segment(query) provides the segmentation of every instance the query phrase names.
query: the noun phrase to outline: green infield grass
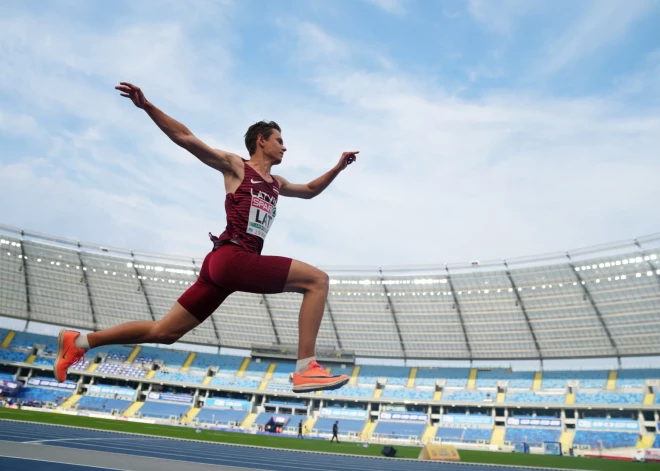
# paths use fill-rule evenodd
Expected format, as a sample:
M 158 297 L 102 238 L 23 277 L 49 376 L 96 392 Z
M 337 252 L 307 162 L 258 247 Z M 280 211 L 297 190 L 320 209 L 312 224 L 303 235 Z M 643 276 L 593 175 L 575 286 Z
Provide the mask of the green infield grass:
M 294 437 L 259 435 L 206 430 L 199 434 L 192 428 L 122 421 L 13 409 L 0 409 L 0 419 L 12 419 L 38 423 L 73 426 L 101 430 L 140 434 L 163 437 L 187 439 L 194 440 L 295 450 L 350 454 L 368 456 L 379 456 L 383 445 L 371 444 L 366 448 L 354 442 L 332 443 L 328 441 L 298 439 Z M 539 455 L 529 455 L 467 450 L 460 450 L 461 461 L 473 463 L 589 470 L 608 471 L 660 471 L 660 464 L 638 463 L 608 460 Z M 421 449 L 417 446 L 395 446 L 398 458 L 417 458 Z

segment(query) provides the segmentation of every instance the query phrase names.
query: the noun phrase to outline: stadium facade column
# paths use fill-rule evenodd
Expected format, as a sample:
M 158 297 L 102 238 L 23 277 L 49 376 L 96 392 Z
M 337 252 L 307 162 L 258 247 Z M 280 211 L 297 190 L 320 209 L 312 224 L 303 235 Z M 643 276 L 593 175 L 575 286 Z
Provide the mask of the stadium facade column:
M 213 313 L 210 317 L 212 326 L 213 326 L 214 332 L 217 342 L 217 343 L 219 347 L 221 342 L 220 340 L 219 331 L 217 327 L 215 319 Z M 195 273 L 199 272 L 194 258 L 191 259 L 191 260 L 193 268 Z M 146 298 L 146 294 L 145 292 L 145 296 Z
M 137 268 L 133 251 L 129 251 L 133 262 L 132 266 L 134 270 L 139 284 L 140 290 L 143 294 L 152 320 L 155 321 L 155 316 L 143 282 L 142 281 L 142 277 Z
M 338 329 L 337 329 L 331 307 L 329 302 L 329 298 L 327 299 L 326 300 L 326 309 L 328 313 L 336 338 L 339 349 L 343 349 L 341 341 L 339 336 Z
M 399 325 L 397 319 L 393 304 L 392 305 L 390 293 L 387 288 L 387 285 L 383 283 L 384 277 L 381 267 L 379 265 L 378 269 L 380 274 L 380 281 L 383 288 L 388 305 L 388 308 L 392 315 L 393 320 L 400 342 L 401 347 L 403 354 L 403 358 L 406 359 L 407 357 L 406 349 L 403 340 Z
M 540 348 L 539 343 L 531 323 L 523 301 L 521 297 L 517 286 L 511 274 L 506 260 L 504 260 L 503 263 L 506 269 L 506 274 L 511 284 L 511 286 L 516 297 L 517 303 L 521 310 L 522 314 L 523 314 L 532 337 L 538 354 L 539 359 L 541 362 L 541 367 L 543 367 L 543 356 Z
M 457 297 L 449 270 L 448 266 L 445 263 L 445 268 L 447 275 L 447 281 L 449 285 L 450 291 L 452 295 L 453 303 L 457 312 L 460 322 L 465 341 L 469 354 L 470 362 L 472 362 L 473 356 L 471 345 L 469 339 L 465 325 L 459 301 Z
M 578 271 L 576 271 L 574 263 L 573 263 L 570 255 L 567 251 L 565 254 L 569 261 L 569 266 L 576 277 L 578 284 L 582 289 L 584 294 L 594 311 L 606 334 L 618 360 L 619 367 L 621 367 L 621 355 L 614 339 L 608 327 L 585 282 Z
M 275 324 L 270 305 L 269 306 L 268 300 L 265 294 L 262 294 L 262 296 L 263 302 L 268 314 L 275 337 L 276 341 L 277 344 L 281 344 L 281 341 Z
M 82 281 L 84 282 L 89 301 L 90 309 L 92 317 L 93 325 L 94 330 L 97 331 L 98 329 L 97 319 L 94 304 L 89 285 L 83 260 L 81 254 L 81 244 L 78 240 L 77 244 L 78 248 L 77 253 L 79 261 L 82 274 Z
M 26 299 L 26 315 L 27 313 L 26 329 L 29 324 L 31 320 L 31 314 L 30 293 L 28 277 L 28 270 L 26 261 L 27 259 L 25 252 L 24 246 L 25 240 L 25 235 L 23 230 L 21 230 L 21 241 L 20 245 L 22 265 L 22 269 L 24 276 L 25 289 Z

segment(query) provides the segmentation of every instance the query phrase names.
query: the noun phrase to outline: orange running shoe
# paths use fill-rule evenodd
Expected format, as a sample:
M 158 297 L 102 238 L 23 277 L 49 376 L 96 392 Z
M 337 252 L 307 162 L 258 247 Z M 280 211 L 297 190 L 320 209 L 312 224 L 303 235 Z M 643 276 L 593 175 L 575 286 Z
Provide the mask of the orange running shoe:
M 303 374 L 292 373 L 293 388 L 293 392 L 298 393 L 302 393 L 323 390 L 331 390 L 338 389 L 345 385 L 349 380 L 348 375 L 332 375 L 321 367 L 316 361 L 311 361 L 307 370 Z
M 75 347 L 75 340 L 80 334 L 79 332 L 62 329 L 59 333 L 58 338 L 58 346 L 57 355 L 54 364 L 54 376 L 59 382 L 63 382 L 66 380 L 68 368 L 84 357 L 86 350 Z

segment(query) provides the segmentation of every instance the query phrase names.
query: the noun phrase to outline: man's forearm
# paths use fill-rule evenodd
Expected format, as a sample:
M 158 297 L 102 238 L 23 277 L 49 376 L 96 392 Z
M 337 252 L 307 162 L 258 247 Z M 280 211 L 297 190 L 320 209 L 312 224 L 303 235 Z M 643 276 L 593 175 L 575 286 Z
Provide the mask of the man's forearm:
M 158 126 L 171 140 L 181 146 L 182 138 L 188 135 L 192 135 L 191 131 L 186 126 L 169 116 L 152 104 L 150 102 L 144 106 L 144 109 L 151 118 Z
M 327 172 L 323 175 L 309 183 L 307 185 L 313 192 L 315 197 L 328 187 L 333 180 L 338 176 L 341 171 L 338 167 L 334 167 L 334 168 Z

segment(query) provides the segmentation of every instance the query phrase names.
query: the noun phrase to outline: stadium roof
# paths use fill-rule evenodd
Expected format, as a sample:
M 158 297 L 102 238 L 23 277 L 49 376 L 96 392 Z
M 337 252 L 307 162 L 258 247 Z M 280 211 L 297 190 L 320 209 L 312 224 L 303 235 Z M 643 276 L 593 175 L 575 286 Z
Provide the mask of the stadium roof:
M 381 267 L 327 267 L 331 278 L 330 293 L 318 341 L 319 346 L 371 357 L 454 359 L 534 359 L 648 355 L 660 354 L 660 233 L 629 241 L 539 256 L 496 261 L 447 264 L 441 266 Z M 183 291 L 195 281 L 202 260 L 144 253 L 70 241 L 0 225 L 0 315 L 93 330 L 107 328 L 123 321 L 160 319 Z M 204 323 L 185 336 L 181 341 L 241 348 L 271 344 L 290 345 L 297 344 L 297 317 L 302 296 L 294 293 L 267 296 L 236 292 Z

